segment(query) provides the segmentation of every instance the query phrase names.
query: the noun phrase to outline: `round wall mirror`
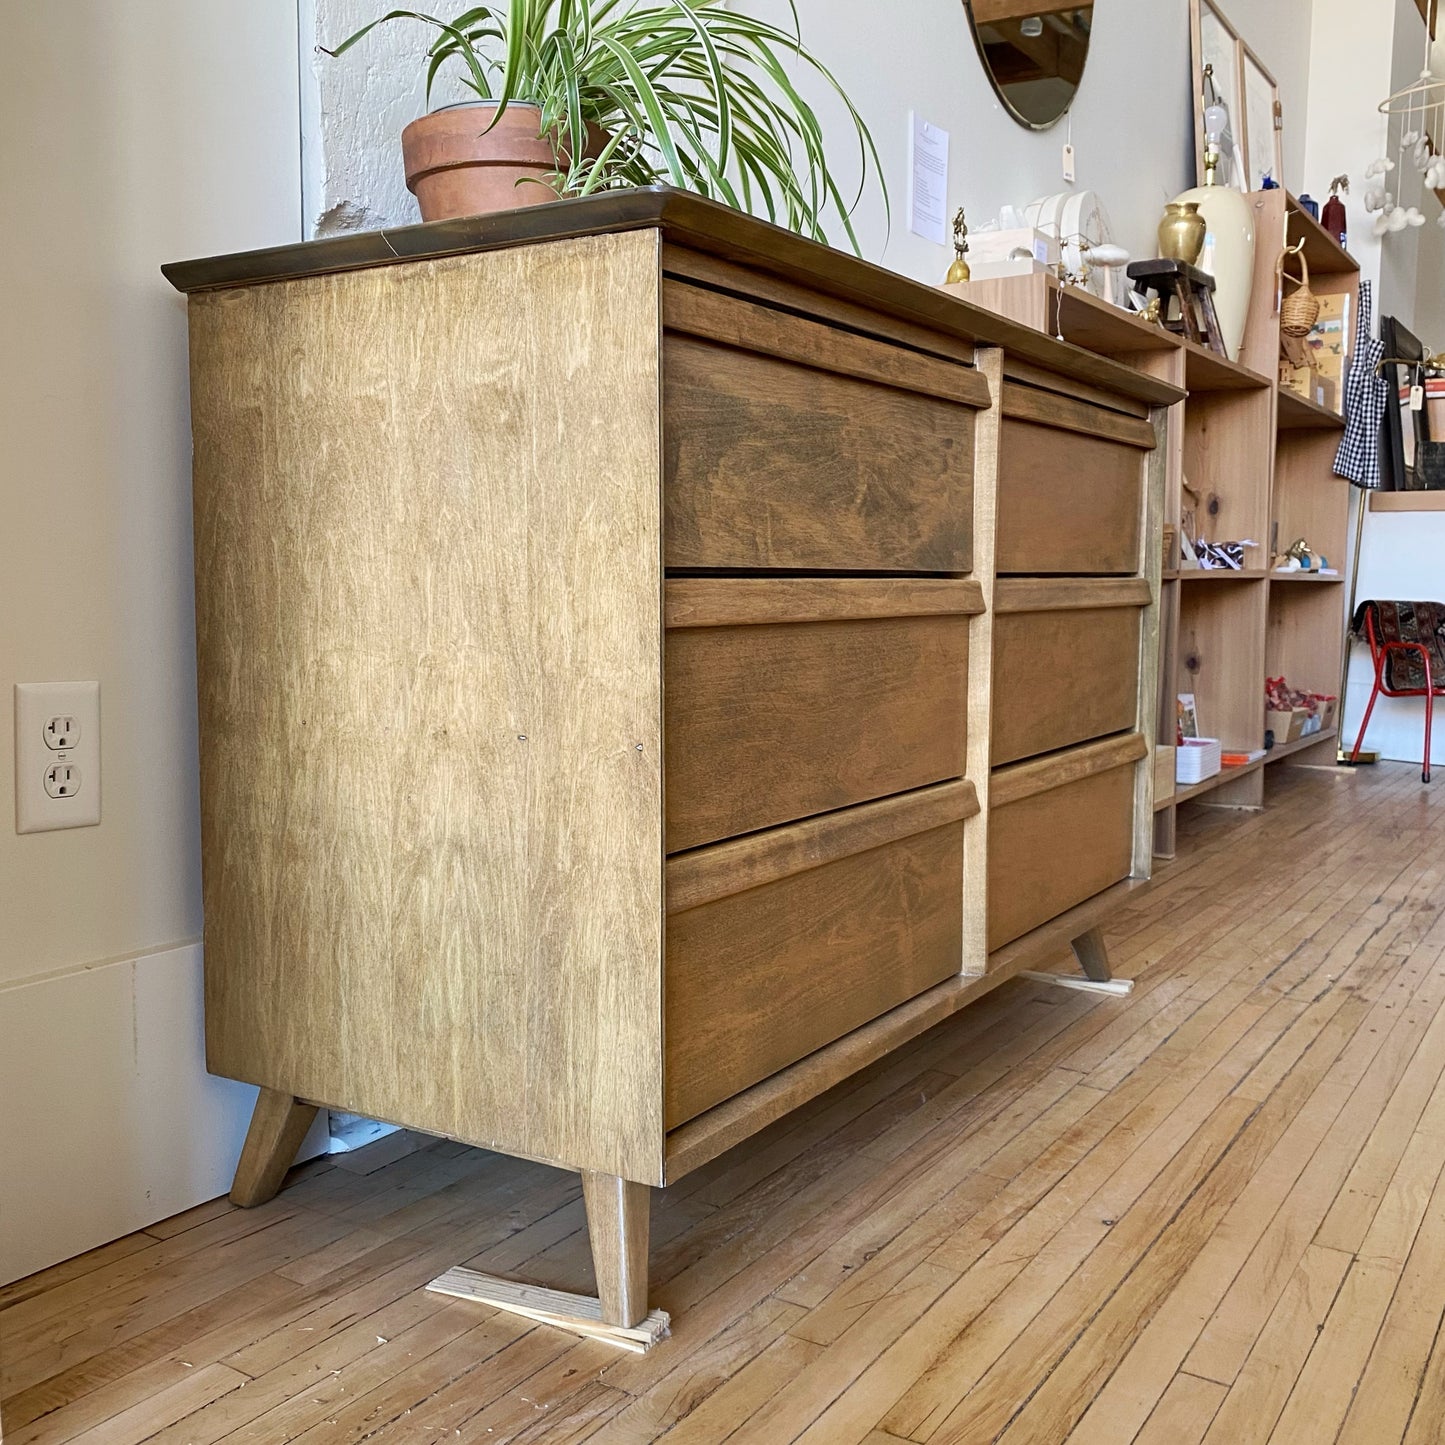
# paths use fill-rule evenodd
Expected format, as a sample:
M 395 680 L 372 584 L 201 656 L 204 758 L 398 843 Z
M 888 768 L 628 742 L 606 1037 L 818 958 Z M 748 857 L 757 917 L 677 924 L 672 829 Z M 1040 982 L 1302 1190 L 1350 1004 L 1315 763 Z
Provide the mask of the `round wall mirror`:
M 995 90 L 1008 112 L 1025 127 L 1042 130 L 1056 123 L 1068 109 L 1081 80 L 1090 44 L 1093 5 L 1061 4 L 1046 0 L 964 0 L 977 48 Z

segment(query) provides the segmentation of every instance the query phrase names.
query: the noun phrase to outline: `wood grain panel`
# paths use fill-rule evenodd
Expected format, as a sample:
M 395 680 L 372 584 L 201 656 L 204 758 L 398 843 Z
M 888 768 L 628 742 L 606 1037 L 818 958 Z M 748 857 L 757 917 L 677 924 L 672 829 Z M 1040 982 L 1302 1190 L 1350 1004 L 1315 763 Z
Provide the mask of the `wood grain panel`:
M 1143 735 L 1132 734 L 1125 736 L 1102 739 L 1052 756 L 1025 761 L 994 770 L 991 779 L 991 801 L 997 807 L 1002 807 L 1057 787 L 1140 760 L 1148 755 L 1149 747 Z
M 1126 764 L 994 809 L 991 820 L 989 871 L 989 938 L 991 950 L 1000 948 L 1128 876 L 1132 865 L 1133 833 L 1134 767 Z
M 906 319 L 894 311 L 860 303 L 816 290 L 762 270 L 676 244 L 664 237 L 662 257 L 665 279 L 693 284 L 727 295 L 761 303 L 787 313 L 820 321 L 851 333 L 906 347 L 913 351 L 970 366 L 974 359 L 973 340 Z
M 212 1070 L 318 1102 L 517 1153 L 654 1183 L 661 1177 L 661 826 L 658 235 L 644 231 L 199 296 L 191 303 L 208 1048 Z
M 666 563 L 676 568 L 959 573 L 971 567 L 973 407 L 670 333 L 664 349 Z
M 667 280 L 663 290 L 663 321 L 666 329 L 840 375 L 882 384 L 982 409 L 990 404 L 989 386 L 974 370 L 752 302 L 702 287 Z
M 1142 610 L 1138 606 L 1052 612 L 1034 611 L 997 616 L 994 627 L 995 684 L 991 757 L 994 767 L 1135 727 L 1137 721 Z
M 1137 693 L 1138 708 L 1135 729 L 1151 750 L 1136 768 L 1134 784 L 1134 832 L 1131 877 L 1147 880 L 1153 872 L 1154 818 L 1154 769 L 1151 756 L 1160 735 L 1161 687 L 1161 647 L 1165 607 L 1163 583 L 1163 529 L 1166 512 L 1165 496 L 1174 459 L 1170 452 L 1170 439 L 1180 418 L 1161 408 L 1151 418 L 1158 442 L 1146 466 L 1143 531 L 1144 547 L 1142 569 L 1150 597 L 1142 614 Z M 1172 408 L 1178 414 L 1183 407 Z
M 1002 426 L 996 567 L 999 574 L 1134 574 L 1140 570 L 1145 452 L 1134 446 L 1034 422 L 1006 419 Z
M 1014 614 L 1125 607 L 1145 607 L 1150 603 L 1152 592 L 1150 582 L 1145 578 L 1029 578 L 1012 577 L 1000 579 L 996 584 L 994 611 L 999 614 Z
M 961 615 L 857 621 L 678 629 L 666 633 L 666 776 L 667 848 L 669 853 L 963 775 L 969 618 Z
M 1146 450 L 1155 446 L 1153 428 L 1143 414 L 1128 416 L 1076 396 L 1066 395 L 1058 391 L 1005 383 L 1003 413 L 1005 419 L 1037 422 L 1054 428 L 1107 439 Z
M 666 906 L 668 914 L 686 911 L 743 891 L 978 814 L 979 803 L 973 782 L 956 780 L 769 830 L 669 858 L 666 867 Z
M 953 823 L 825 864 L 667 918 L 666 1118 L 671 1129 L 960 971 L 962 823 Z
M 975 567 L 985 594 L 986 612 L 971 622 L 968 697 L 967 775 L 980 791 L 980 812 L 965 827 L 963 893 L 963 973 L 980 977 L 987 969 L 987 871 L 991 785 L 990 752 L 992 727 L 997 588 L 995 567 L 1001 426 L 1000 409 L 996 406 L 979 416 L 975 439 L 975 488 L 974 497 Z M 1001 394 L 1004 352 L 994 347 L 979 350 L 978 365 L 995 397 Z
M 985 610 L 982 586 L 977 581 L 954 579 L 729 578 L 702 578 L 670 579 L 665 585 L 665 626 L 674 628 L 857 620 L 938 615 L 978 615 Z

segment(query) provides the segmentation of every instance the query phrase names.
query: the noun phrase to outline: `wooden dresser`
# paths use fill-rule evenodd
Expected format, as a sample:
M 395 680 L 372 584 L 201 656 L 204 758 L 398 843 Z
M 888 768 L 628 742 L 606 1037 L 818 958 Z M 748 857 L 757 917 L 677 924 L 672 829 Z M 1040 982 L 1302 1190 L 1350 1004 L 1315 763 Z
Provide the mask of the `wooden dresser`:
M 166 274 L 190 299 L 209 1067 L 263 1088 L 233 1197 L 254 1204 L 275 1193 L 316 1105 L 336 1107 L 583 1172 L 604 1319 L 631 1326 L 646 1312 L 647 1190 L 678 1178 L 1017 972 L 1068 949 L 1099 973 L 1098 920 L 1148 874 L 1160 528 L 1159 412 L 1176 390 L 938 292 L 684 193 L 650 190 L 174 266 Z

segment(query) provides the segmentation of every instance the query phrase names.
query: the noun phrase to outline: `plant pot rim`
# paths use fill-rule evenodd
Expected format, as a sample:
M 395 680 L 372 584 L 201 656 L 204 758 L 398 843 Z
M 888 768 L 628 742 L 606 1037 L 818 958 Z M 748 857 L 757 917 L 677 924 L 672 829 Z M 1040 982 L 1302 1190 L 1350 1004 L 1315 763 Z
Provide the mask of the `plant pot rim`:
M 497 108 L 499 103 L 495 100 L 474 99 L 447 103 L 433 108 L 424 114 L 435 115 L 455 109 L 466 108 Z M 541 111 L 540 103 L 515 98 L 507 102 L 507 108 L 519 107 Z

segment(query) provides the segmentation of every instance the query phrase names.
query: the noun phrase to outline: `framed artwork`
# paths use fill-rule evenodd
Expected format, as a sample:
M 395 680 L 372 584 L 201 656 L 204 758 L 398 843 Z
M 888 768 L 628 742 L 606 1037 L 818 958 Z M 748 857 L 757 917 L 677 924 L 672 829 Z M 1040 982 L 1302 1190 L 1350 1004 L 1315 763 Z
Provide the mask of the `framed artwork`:
M 1191 0 L 1191 33 L 1194 73 L 1197 79 L 1194 107 L 1196 158 L 1199 184 L 1204 183 L 1204 107 L 1216 99 L 1226 107 L 1231 122 L 1224 142 L 1225 162 L 1223 177 L 1227 185 L 1245 191 L 1263 189 L 1266 176 L 1282 186 L 1282 111 L 1275 79 L 1214 0 Z M 1212 85 L 1213 95 L 1205 94 Z

